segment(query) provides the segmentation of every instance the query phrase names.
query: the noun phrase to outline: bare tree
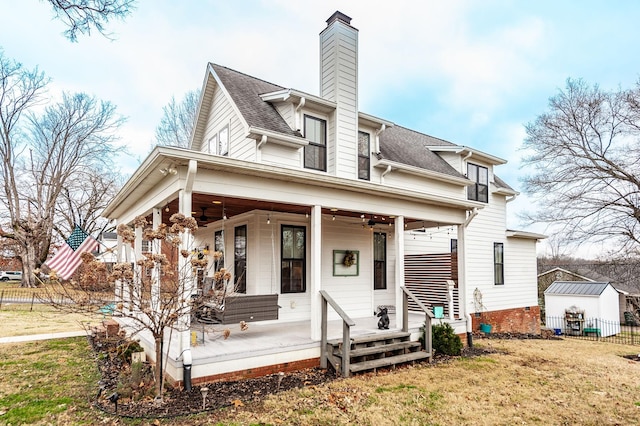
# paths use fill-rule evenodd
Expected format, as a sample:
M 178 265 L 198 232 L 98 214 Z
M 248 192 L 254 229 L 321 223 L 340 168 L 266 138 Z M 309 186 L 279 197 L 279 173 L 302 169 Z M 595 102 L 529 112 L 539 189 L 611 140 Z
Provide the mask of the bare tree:
M 639 226 L 640 222 L 640 86 L 633 90 L 603 91 L 597 86 L 590 87 L 584 81 L 569 79 L 565 89 L 550 99 L 548 111 L 526 126 L 527 137 L 523 146 L 531 154 L 524 159 L 524 164 L 532 166 L 534 172 L 524 179 L 526 192 L 536 196 L 541 208 L 526 216 L 531 222 L 546 223 L 556 225 L 568 241 L 587 242 L 603 241 L 616 242 L 620 248 L 635 248 L 640 242 Z
M 57 220 L 54 224 L 54 230 L 58 237 L 65 238 L 73 229 L 77 223 L 89 234 L 96 235 L 109 226 L 108 220 L 99 216 L 105 207 L 115 196 L 118 189 L 122 187 L 123 179 L 121 174 L 112 170 L 106 170 L 97 163 L 94 168 L 83 170 L 70 177 L 59 198 L 56 209 L 56 216 Z
M 83 34 L 90 35 L 92 28 L 93 28 L 103 35 L 109 38 L 110 34 L 106 32 L 105 26 L 110 20 L 117 19 L 122 20 L 129 16 L 135 5 L 135 0 L 45 0 L 51 5 L 56 16 L 56 18 L 60 19 L 67 28 L 63 33 L 71 42 L 76 42 L 78 33 Z
M 155 229 L 150 228 L 144 217 L 136 217 L 133 222 L 133 228 L 125 224 L 119 224 L 117 232 L 126 246 L 121 254 L 122 261 L 114 265 L 113 272 L 107 274 L 104 263 L 97 260 L 89 253 L 82 253 L 83 264 L 79 284 L 71 281 L 71 285 L 52 285 L 45 288 L 44 301 L 63 311 L 91 315 L 108 305 L 112 305 L 120 323 L 133 335 L 148 332 L 154 340 L 156 365 L 155 370 L 156 396 L 161 397 L 163 374 L 163 348 L 168 352 L 165 331 L 182 331 L 190 329 L 191 313 L 198 309 L 199 299 L 191 297 L 195 292 L 195 278 L 192 273 L 193 268 L 206 270 L 209 266 L 209 258 L 193 248 L 184 245 L 188 235 L 198 228 L 195 219 L 176 213 L 170 217 L 171 226 L 162 225 Z M 218 271 L 214 275 L 218 287 L 226 294 L 232 283 L 230 273 Z M 152 250 L 136 259 L 134 247 L 138 231 L 143 241 L 149 241 Z M 231 334 L 230 329 L 220 330 L 225 339 Z M 247 330 L 247 324 L 241 323 L 241 330 Z
M 199 100 L 199 91 L 193 90 L 186 93 L 183 99 L 178 103 L 174 96 L 167 105 L 163 107 L 163 116 L 160 123 L 156 128 L 156 140 L 158 145 L 173 146 L 189 148 L 190 143 L 190 139 L 194 124 Z
M 1 236 L 14 241 L 13 247 L 23 266 L 23 286 L 32 287 L 36 285 L 34 272 L 46 260 L 52 240 L 52 231 L 57 221 L 56 210 L 59 206 L 61 195 L 70 188 L 76 188 L 83 183 L 77 179 L 87 175 L 86 170 L 108 170 L 114 154 L 122 150 L 114 145 L 116 138 L 115 132 L 123 120 L 116 115 L 114 106 L 83 94 L 63 94 L 61 101 L 47 106 L 39 116 L 29 112 L 38 103 L 47 81 L 41 72 L 24 70 L 20 64 L 9 60 L 0 55 L 0 122 L 2 126 L 2 135 L 0 141 L 2 197 L 4 231 Z

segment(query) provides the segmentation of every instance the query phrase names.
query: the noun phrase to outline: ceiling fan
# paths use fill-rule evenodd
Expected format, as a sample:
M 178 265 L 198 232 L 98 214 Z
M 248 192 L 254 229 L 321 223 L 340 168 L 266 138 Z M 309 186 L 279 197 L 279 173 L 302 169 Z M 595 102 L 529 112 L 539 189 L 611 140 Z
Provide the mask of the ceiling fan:
M 205 213 L 206 207 L 202 207 L 202 214 L 199 218 L 200 221 L 202 222 L 206 222 L 209 218 Z

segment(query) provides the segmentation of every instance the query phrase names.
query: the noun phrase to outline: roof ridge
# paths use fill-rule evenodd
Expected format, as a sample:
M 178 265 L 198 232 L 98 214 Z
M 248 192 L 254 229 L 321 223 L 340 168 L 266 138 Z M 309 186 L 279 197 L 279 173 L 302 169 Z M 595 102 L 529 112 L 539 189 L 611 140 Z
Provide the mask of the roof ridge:
M 282 89 L 290 89 L 295 90 L 294 88 L 282 86 L 278 84 L 270 82 L 266 80 L 245 73 L 228 67 L 223 65 L 218 64 L 213 62 L 210 62 L 211 66 L 216 67 L 222 68 L 240 75 L 268 84 L 279 87 Z

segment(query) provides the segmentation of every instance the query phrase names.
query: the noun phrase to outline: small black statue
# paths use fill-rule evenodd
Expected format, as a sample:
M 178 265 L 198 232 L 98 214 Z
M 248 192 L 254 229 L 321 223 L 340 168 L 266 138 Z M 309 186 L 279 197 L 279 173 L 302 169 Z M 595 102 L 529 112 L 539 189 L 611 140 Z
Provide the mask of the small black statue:
M 381 329 L 389 329 L 389 323 L 390 323 L 388 315 L 388 309 L 385 307 L 381 308 L 380 309 L 380 310 L 376 317 L 380 317 L 380 319 L 378 322 L 378 328 Z

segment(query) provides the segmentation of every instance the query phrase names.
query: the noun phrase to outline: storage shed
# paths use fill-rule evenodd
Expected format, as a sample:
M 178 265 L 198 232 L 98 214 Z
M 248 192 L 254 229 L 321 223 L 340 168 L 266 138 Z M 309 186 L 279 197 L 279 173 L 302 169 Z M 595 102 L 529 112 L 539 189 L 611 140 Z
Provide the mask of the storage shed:
M 619 292 L 609 282 L 571 281 L 554 281 L 544 292 L 546 311 L 545 316 L 547 328 L 560 329 L 564 334 L 583 335 L 593 335 L 605 337 L 618 334 L 620 329 Z

